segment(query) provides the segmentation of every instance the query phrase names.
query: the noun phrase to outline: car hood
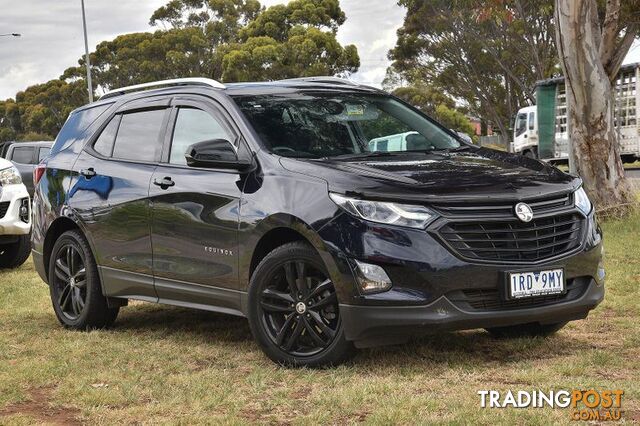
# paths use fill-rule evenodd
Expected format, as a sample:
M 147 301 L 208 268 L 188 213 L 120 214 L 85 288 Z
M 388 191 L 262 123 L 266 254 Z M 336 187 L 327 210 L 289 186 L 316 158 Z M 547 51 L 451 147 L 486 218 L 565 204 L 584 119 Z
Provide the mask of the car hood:
M 498 199 L 510 200 L 564 193 L 577 189 L 580 184 L 580 179 L 567 174 L 545 163 L 521 156 L 484 148 L 471 148 L 464 152 L 400 153 L 379 157 L 344 159 L 305 160 L 282 158 L 281 163 L 287 169 L 326 180 L 330 191 L 352 194 L 368 198 L 414 200 Z

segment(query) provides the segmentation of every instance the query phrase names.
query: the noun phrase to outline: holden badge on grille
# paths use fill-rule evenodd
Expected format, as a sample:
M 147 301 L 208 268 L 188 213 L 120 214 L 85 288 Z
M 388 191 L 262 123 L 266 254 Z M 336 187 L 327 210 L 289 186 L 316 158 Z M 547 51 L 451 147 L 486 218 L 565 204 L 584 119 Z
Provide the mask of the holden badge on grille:
M 518 218 L 523 222 L 530 222 L 533 218 L 533 212 L 530 206 L 525 203 L 518 203 L 515 207 L 515 213 Z

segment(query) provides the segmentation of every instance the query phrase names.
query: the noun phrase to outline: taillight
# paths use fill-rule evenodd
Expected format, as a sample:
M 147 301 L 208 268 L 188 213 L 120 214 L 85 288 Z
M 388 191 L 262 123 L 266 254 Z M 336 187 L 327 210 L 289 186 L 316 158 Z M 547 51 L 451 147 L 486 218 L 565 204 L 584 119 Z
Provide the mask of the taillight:
M 33 180 L 34 186 L 38 184 L 44 174 L 46 170 L 46 166 L 43 164 L 38 164 L 34 170 L 33 175 Z

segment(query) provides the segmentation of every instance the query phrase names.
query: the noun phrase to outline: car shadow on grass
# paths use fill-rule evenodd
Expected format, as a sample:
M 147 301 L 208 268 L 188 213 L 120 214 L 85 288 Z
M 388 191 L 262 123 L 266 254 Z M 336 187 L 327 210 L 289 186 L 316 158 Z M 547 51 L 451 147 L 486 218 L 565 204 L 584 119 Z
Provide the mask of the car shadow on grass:
M 358 369 L 379 368 L 382 359 L 396 366 L 407 366 L 411 364 L 446 364 L 450 366 L 470 366 L 480 363 L 513 363 L 573 355 L 593 348 L 587 339 L 572 337 L 571 330 L 563 331 L 549 338 L 496 339 L 483 330 L 471 330 L 459 332 L 442 333 L 416 338 L 403 345 L 388 346 L 361 350 L 350 365 Z M 243 318 L 203 311 L 182 308 L 143 304 L 143 305 L 124 308 L 112 331 L 114 333 L 142 333 L 153 339 L 153 334 L 164 339 L 173 339 L 183 344 L 220 344 L 232 347 L 231 351 L 248 350 L 246 345 L 235 349 L 234 344 L 249 343 L 250 348 L 254 346 L 247 320 Z

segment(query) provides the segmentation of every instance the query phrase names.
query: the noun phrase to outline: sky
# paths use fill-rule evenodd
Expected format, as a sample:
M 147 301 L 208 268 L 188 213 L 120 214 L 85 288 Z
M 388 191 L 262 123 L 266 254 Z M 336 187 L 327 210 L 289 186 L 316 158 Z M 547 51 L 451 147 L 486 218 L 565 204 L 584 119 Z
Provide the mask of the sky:
M 78 60 L 84 53 L 84 46 L 80 0 L 0 0 L 0 33 L 22 33 L 22 38 L 0 37 L 0 99 L 14 97 L 17 92 L 33 84 L 42 83 L 60 76 L 66 68 L 76 65 Z M 351 77 L 355 80 L 367 84 L 380 85 L 389 64 L 387 53 L 396 43 L 396 30 L 401 26 L 405 13 L 395 0 L 341 0 L 341 6 L 347 17 L 346 23 L 339 29 L 338 40 L 343 44 L 356 44 L 361 60 L 360 71 Z M 89 45 L 91 52 L 99 42 L 112 39 L 123 33 L 155 30 L 147 24 L 153 10 L 165 4 L 169 0 L 85 0 Z M 287 2 L 283 0 L 261 0 L 265 6 Z
M 76 65 L 78 60 L 84 52 L 80 0 L 0 0 L 0 34 L 17 32 L 23 34 L 20 38 L 0 37 L 0 99 L 14 97 L 17 92 L 33 84 L 42 83 L 60 76 L 66 68 Z M 381 84 L 388 66 L 387 52 L 395 45 L 397 29 L 401 26 L 406 12 L 395 0 L 341 0 L 341 6 L 347 17 L 346 23 L 339 29 L 338 40 L 343 44 L 356 44 L 361 60 L 360 70 L 350 78 L 356 81 L 377 86 Z M 100 42 L 113 39 L 118 35 L 131 32 L 150 31 L 154 29 L 148 25 L 148 20 L 154 10 L 169 0 L 85 0 L 90 51 Z M 640 62 L 640 42 L 633 47 L 625 63 Z M 283 0 L 262 0 L 265 6 L 287 2 Z

